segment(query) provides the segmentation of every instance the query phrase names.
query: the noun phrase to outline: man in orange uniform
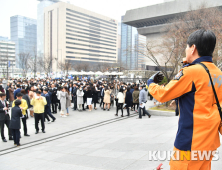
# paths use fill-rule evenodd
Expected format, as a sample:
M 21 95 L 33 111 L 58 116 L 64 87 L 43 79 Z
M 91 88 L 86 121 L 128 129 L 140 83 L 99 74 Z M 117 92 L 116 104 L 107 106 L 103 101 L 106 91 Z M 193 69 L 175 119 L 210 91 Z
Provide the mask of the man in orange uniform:
M 210 72 L 220 102 L 222 102 L 222 95 L 219 95 L 222 90 L 222 73 L 219 68 L 216 67 L 212 61 L 212 56 L 216 43 L 216 38 L 213 32 L 209 30 L 199 30 L 192 33 L 187 40 L 186 59 L 189 64 L 182 69 L 180 71 L 173 80 L 169 82 L 166 86 L 160 86 L 154 81 L 158 79 L 159 74 L 154 75 L 148 80 L 149 92 L 155 99 L 162 103 L 177 98 L 179 102 L 179 110 L 180 114 L 177 133 L 174 145 L 174 150 L 178 151 L 174 156 L 179 152 L 179 156 L 183 152 L 187 153 L 195 151 L 202 153 L 205 151 L 212 152 L 216 150 L 220 145 L 220 141 L 218 129 L 221 121 L 216 102 L 210 81 L 209 76 L 203 66 L 199 65 L 200 62 L 206 65 Z M 175 160 L 171 159 L 170 164 L 172 170 L 211 170 L 211 161 L 213 156 L 211 155 L 209 159 L 200 159 L 199 155 L 197 155 L 197 160 L 182 158 Z

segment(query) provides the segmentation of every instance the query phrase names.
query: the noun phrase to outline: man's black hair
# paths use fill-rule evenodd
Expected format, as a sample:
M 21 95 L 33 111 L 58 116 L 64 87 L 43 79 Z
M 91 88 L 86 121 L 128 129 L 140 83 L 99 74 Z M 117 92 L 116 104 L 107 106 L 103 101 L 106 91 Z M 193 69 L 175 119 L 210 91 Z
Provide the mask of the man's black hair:
M 16 87 L 19 88 L 20 86 L 20 84 L 17 84 Z
M 17 100 L 19 99 L 15 100 L 14 104 L 17 106 L 21 105 L 21 100 Z
M 48 88 L 45 88 L 42 90 L 48 92 Z
M 20 92 L 18 93 L 17 93 L 16 97 L 22 97 L 24 95 Z
M 6 94 L 4 93 L 0 93 L 0 97 L 6 96 Z
M 41 91 L 37 90 L 39 91 L 36 91 L 37 94 L 41 94 Z
M 214 33 L 210 30 L 206 30 L 202 29 L 194 32 L 188 37 L 187 43 L 189 46 L 190 47 L 193 45 L 195 45 L 197 49 L 199 57 L 200 56 L 212 56 L 213 52 L 215 48 L 216 42 L 216 37 Z

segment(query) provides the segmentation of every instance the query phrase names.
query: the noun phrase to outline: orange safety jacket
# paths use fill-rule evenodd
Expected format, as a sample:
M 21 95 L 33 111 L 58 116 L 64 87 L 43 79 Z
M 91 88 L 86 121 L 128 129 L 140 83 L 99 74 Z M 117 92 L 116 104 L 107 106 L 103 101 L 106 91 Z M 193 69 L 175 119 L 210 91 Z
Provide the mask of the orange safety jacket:
M 212 56 L 204 56 L 197 59 L 190 65 L 181 69 L 179 73 L 175 76 L 174 80 L 171 81 L 164 87 L 154 83 L 149 84 L 149 92 L 154 98 L 160 102 L 166 102 L 173 99 L 178 98 L 179 104 L 179 110 L 180 114 L 177 133 L 174 145 L 177 149 L 187 151 L 195 150 L 199 150 L 203 151 L 216 150 L 220 145 L 220 141 L 218 129 L 220 124 L 221 120 L 214 95 L 211 85 L 210 81 L 209 76 L 206 71 L 201 65 L 197 64 L 201 62 L 207 66 L 211 74 L 215 89 L 217 93 L 219 101 L 222 102 L 222 74 L 221 70 L 212 63 Z

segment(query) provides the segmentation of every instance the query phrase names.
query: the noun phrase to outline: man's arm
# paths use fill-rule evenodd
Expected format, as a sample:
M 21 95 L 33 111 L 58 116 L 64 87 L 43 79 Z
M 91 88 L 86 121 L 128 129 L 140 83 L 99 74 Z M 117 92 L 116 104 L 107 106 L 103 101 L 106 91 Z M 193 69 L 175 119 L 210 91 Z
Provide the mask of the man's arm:
M 162 103 L 179 97 L 186 93 L 191 91 L 192 89 L 193 82 L 192 75 L 192 70 L 189 69 L 189 67 L 184 67 L 186 68 L 181 69 L 179 73 L 175 76 L 175 78 L 168 83 L 165 87 L 163 86 L 159 86 L 158 84 L 152 83 L 149 86 L 149 91 L 152 96 L 158 101 Z M 190 67 L 192 67 L 191 65 Z

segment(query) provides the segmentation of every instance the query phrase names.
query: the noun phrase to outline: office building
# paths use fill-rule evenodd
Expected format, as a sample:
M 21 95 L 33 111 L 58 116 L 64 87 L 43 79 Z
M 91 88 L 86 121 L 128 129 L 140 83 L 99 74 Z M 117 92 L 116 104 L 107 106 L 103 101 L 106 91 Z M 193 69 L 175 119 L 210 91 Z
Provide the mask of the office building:
M 19 54 L 22 53 L 30 53 L 31 56 L 33 56 L 36 54 L 37 42 L 37 28 L 36 23 L 38 22 L 34 19 L 33 19 L 26 17 L 17 15 L 15 16 L 10 17 L 10 25 L 11 37 L 11 41 L 15 42 L 16 58 L 16 66 L 17 68 L 21 68 L 21 66 L 19 64 Z
M 54 71 L 58 70 L 57 69 L 58 63 L 68 61 L 74 64 L 85 62 L 90 63 L 90 66 L 94 64 L 103 63 L 116 63 L 118 54 L 117 47 L 117 30 L 118 24 L 115 20 L 99 14 L 92 12 L 70 4 L 62 2 L 59 2 L 45 8 L 45 48 L 44 48 L 46 55 L 48 55 L 56 60 L 52 65 Z
M 150 60 L 146 57 L 147 56 L 142 55 L 146 53 L 146 37 L 138 34 L 139 33 L 137 33 L 134 38 L 135 38 L 135 48 L 137 63 L 137 69 L 140 70 L 146 70 L 146 64 L 144 64 Z
M 160 40 L 161 42 L 162 36 L 163 34 L 164 36 L 164 29 L 162 28 L 166 27 L 169 21 L 174 19 L 179 16 L 181 16 L 185 14 L 189 11 L 191 6 L 194 10 L 199 8 L 203 2 L 202 0 L 191 1 L 181 0 L 175 0 L 173 1 L 169 0 L 165 0 L 164 3 L 144 7 L 136 9 L 128 10 L 125 15 L 123 21 L 123 23 L 129 26 L 136 27 L 139 34 L 147 37 L 145 38 L 150 41 L 155 40 Z M 222 5 L 222 1 L 220 0 L 213 0 L 209 2 L 211 3 L 205 3 L 207 9 L 208 8 L 220 8 L 221 10 Z M 148 60 L 144 63 L 146 64 L 146 69 L 151 70 L 158 70 L 158 68 L 155 63 L 150 60 Z M 157 56 L 160 57 L 162 56 Z
M 37 51 L 38 55 L 40 55 L 44 54 L 44 8 L 49 6 L 57 2 L 59 2 L 59 0 L 38 0 L 36 1 L 40 1 L 37 7 Z
M 7 76 L 7 72 L 9 77 L 12 76 L 13 73 L 15 69 L 15 43 L 13 42 L 0 40 L 0 77 L 4 77 L 5 79 Z
M 143 36 L 139 36 L 136 28 L 129 25 L 127 25 L 122 22 L 122 23 L 121 24 L 121 49 L 120 58 L 122 65 L 121 63 L 122 67 L 124 64 L 128 70 L 133 70 L 142 69 L 144 66 L 142 62 L 143 60 L 144 62 L 144 57 L 140 56 L 142 55 L 138 53 L 138 50 L 141 50 L 142 46 L 141 45 L 142 42 L 143 44 L 147 41 L 144 42 L 145 37 Z M 122 16 L 122 20 L 123 21 L 124 16 Z
M 0 41 L 11 41 L 7 38 L 9 37 L 6 37 L 0 36 Z

